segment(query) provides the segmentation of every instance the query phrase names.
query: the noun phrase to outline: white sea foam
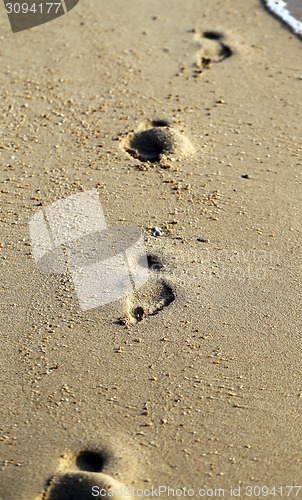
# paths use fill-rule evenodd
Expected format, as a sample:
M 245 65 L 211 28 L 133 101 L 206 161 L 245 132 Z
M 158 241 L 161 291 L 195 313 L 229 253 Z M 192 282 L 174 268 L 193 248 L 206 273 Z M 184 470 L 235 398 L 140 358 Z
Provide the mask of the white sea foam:
M 293 14 L 289 10 L 288 2 L 281 0 L 264 0 L 265 3 L 270 10 L 287 24 L 290 26 L 294 33 L 302 37 L 302 22 L 295 18 Z

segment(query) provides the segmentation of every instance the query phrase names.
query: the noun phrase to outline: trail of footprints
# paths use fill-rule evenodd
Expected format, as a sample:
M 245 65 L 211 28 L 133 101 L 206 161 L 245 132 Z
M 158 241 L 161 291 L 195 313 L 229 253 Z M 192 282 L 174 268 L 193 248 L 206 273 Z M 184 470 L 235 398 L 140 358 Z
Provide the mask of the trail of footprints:
M 111 458 L 106 453 L 92 450 L 85 450 L 76 454 L 64 455 L 61 461 L 57 472 L 48 480 L 43 493 L 38 496 L 35 500 L 91 500 L 94 486 L 96 492 L 108 492 L 101 497 L 105 499 L 112 498 L 112 494 L 107 491 L 119 490 L 118 498 L 125 499 L 124 491 L 124 485 L 103 471 Z M 126 136 L 121 142 L 121 147 L 125 152 L 141 162 L 157 163 L 163 166 L 173 156 L 186 156 L 193 153 L 194 149 L 189 139 L 180 131 L 176 129 L 166 120 L 157 119 L 145 121 L 139 125 L 138 129 Z M 139 323 L 149 316 L 154 316 L 174 302 L 176 295 L 168 281 L 163 278 L 161 273 L 163 266 L 158 256 L 148 255 L 148 263 L 150 274 L 150 278 L 146 286 L 126 298 L 126 315 L 118 320 L 119 324 L 126 325 Z M 224 41 L 224 34 L 214 31 L 207 31 L 202 33 L 194 30 L 194 39 L 198 46 L 194 72 L 196 76 L 213 64 L 223 61 L 232 55 L 232 50 Z M 127 499 L 132 499 L 128 495 Z
M 121 142 L 121 148 L 128 154 L 141 162 L 157 163 L 162 166 L 169 162 L 172 157 L 185 157 L 194 153 L 194 149 L 189 139 L 181 131 L 176 128 L 168 121 L 164 119 L 156 119 L 142 122 L 136 130 L 127 135 Z M 219 63 L 232 56 L 233 51 L 225 41 L 225 35 L 217 31 L 207 31 L 201 32 L 194 29 L 194 41 L 198 48 L 196 52 L 196 59 L 194 65 L 193 77 L 197 77 L 206 69 L 210 68 L 213 63 Z
M 189 139 L 179 130 L 172 126 L 170 122 L 164 119 L 156 119 L 142 122 L 136 130 L 126 135 L 120 143 L 121 148 L 128 154 L 141 162 L 146 162 L 164 167 L 169 165 L 169 159 L 178 158 L 194 154 L 194 149 Z M 126 325 L 138 323 L 148 316 L 155 315 L 169 305 L 175 300 L 175 294 L 168 282 L 161 279 L 151 279 L 147 287 L 127 298 L 126 310 L 127 314 L 118 320 L 119 324 Z M 225 43 L 223 34 L 216 31 L 206 31 L 202 33 L 194 29 L 194 39 L 198 46 L 194 72 L 194 76 L 198 76 L 204 69 L 209 68 L 211 64 L 221 62 L 231 56 L 233 52 L 229 46 Z M 149 268 L 154 271 L 154 267 L 150 256 L 149 261 Z

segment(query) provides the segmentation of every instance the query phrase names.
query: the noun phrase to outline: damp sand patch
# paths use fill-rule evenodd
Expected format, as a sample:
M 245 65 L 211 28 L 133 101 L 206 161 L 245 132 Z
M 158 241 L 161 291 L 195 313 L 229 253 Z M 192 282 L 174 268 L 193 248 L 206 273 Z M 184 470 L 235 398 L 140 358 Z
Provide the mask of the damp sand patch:
M 302 0 L 286 0 L 288 1 L 280 0 L 262 0 L 267 9 L 271 12 L 290 28 L 292 31 L 302 39 Z

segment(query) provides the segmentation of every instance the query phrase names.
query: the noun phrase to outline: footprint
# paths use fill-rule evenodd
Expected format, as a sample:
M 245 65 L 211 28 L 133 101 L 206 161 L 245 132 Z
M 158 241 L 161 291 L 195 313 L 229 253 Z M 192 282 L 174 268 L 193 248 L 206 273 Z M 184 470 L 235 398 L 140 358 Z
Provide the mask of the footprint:
M 153 254 L 148 254 L 150 255 L 147 255 L 148 268 L 152 271 L 154 272 L 158 272 L 163 269 L 164 266 L 163 265 L 160 258 L 157 256 Z
M 188 138 L 173 127 L 168 121 L 158 119 L 144 122 L 139 126 L 136 132 L 131 133 L 122 141 L 121 146 L 128 154 L 142 162 L 161 163 L 173 157 L 187 156 L 193 152 L 193 148 Z
M 131 488 L 126 486 L 110 476 L 104 473 L 103 471 L 109 460 L 109 455 L 104 452 L 89 450 L 85 450 L 78 453 L 63 456 L 57 472 L 48 480 L 45 491 L 35 500 L 91 500 L 91 498 L 102 498 L 106 500 L 112 498 L 131 499 L 130 492 Z
M 118 320 L 118 324 L 126 326 L 140 322 L 149 316 L 154 316 L 175 301 L 176 295 L 171 285 L 166 280 L 161 277 L 161 271 L 164 267 L 159 257 L 152 255 L 148 255 L 148 263 L 150 271 L 150 278 L 146 286 L 142 287 L 141 289 L 127 297 L 126 302 L 126 315 Z
M 224 36 L 222 33 L 214 31 L 206 31 L 202 33 L 194 30 L 194 39 L 198 46 L 199 47 L 196 53 L 195 70 L 195 76 L 197 76 L 205 69 L 209 68 L 212 63 L 216 63 L 224 61 L 226 58 L 230 57 L 233 53 L 232 49 L 224 42 Z

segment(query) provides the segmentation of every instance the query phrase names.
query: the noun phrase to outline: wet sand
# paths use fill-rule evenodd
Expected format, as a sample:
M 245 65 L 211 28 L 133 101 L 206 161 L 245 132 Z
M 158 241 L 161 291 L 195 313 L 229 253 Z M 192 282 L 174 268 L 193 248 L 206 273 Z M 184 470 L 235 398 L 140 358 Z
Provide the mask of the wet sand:
M 301 485 L 301 219 L 301 41 L 281 26 L 256 0 L 216 1 L 198 0 L 167 2 L 130 0 L 127 4 L 115 0 L 106 5 L 82 0 L 77 7 L 57 20 L 28 31 L 13 35 L 1 15 L 1 166 L 0 182 L 1 218 L 0 257 L 1 261 L 0 310 L 1 337 L 0 436 L 0 500 L 92 499 L 92 485 L 103 487 L 126 485 L 143 488 L 223 488 L 227 499 L 231 487 Z M 59 199 L 96 188 L 109 226 L 138 225 L 143 232 L 150 263 L 157 263 L 148 283 L 135 295 L 86 312 L 80 310 L 70 275 L 41 274 L 36 267 L 30 247 L 29 220 L 38 210 Z M 159 136 L 172 143 L 170 153 L 146 162 L 145 156 L 159 153 L 156 145 L 147 142 L 147 151 L 137 135 L 155 122 L 166 122 Z M 132 312 L 143 303 L 146 313 L 140 322 Z M 161 228 L 161 236 L 151 236 L 153 227 Z
M 295 16 L 297 20 L 302 21 L 302 4 L 301 0 L 287 0 L 288 9 L 289 9 L 291 13 Z
M 298 36 L 301 38 L 302 34 L 302 4 L 301 0 L 289 0 L 285 1 L 273 0 L 263 0 L 263 4 L 282 22 L 291 30 Z

